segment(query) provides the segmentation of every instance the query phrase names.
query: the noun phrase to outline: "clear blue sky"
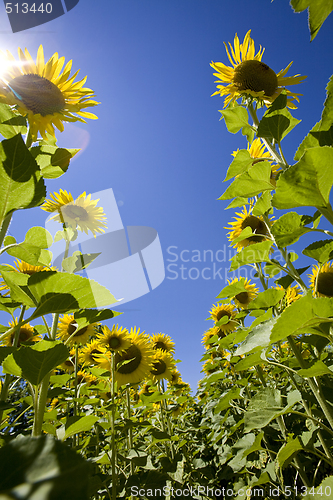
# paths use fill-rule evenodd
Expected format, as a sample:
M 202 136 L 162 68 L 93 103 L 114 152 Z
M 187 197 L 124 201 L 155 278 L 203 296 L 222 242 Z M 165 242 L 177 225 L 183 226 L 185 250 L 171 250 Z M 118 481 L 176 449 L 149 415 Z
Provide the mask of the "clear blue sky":
M 39 27 L 13 34 L 2 2 L 0 6 L 0 49 L 8 49 L 16 56 L 18 46 L 27 47 L 33 58 L 42 42 L 47 59 L 55 52 L 73 61 L 73 69 L 81 69 L 80 76 L 88 75 L 87 86 L 95 90 L 100 105 L 95 110 L 100 119 L 84 125 L 70 124 L 59 137 L 58 144 L 65 147 L 84 147 L 84 151 L 73 161 L 67 173 L 61 178 L 47 182 L 48 192 L 66 189 L 76 197 L 84 191 L 93 193 L 108 188 L 113 188 L 124 225 L 150 226 L 158 230 L 166 266 L 166 277 L 163 283 L 150 293 L 124 305 L 124 314 L 116 319 L 125 327 L 136 326 L 149 333 L 164 332 L 176 341 L 176 357 L 182 360 L 179 368 L 185 381 L 189 382 L 194 390 L 201 376 L 202 334 L 213 323 L 205 320 L 216 297 L 225 284 L 225 271 L 229 267 L 228 262 L 222 262 L 222 253 L 228 246 L 225 227 L 235 214 L 233 210 L 224 211 L 227 203 L 217 200 L 227 186 L 222 184 L 233 150 L 246 147 L 246 139 L 239 134 L 234 136 L 228 133 L 218 111 L 224 104 L 220 97 L 210 97 L 215 89 L 213 72 L 209 65 L 211 60 L 228 63 L 223 42 L 233 42 L 236 31 L 241 41 L 249 28 L 258 50 L 260 45 L 265 47 L 264 62 L 277 72 L 294 62 L 289 74 L 309 75 L 295 90 L 304 94 L 294 115 L 303 121 L 283 142 L 284 152 L 290 164 L 298 145 L 309 130 L 320 117 L 325 96 L 325 88 L 332 71 L 333 18 L 328 18 L 314 41 L 310 44 L 306 13 L 295 15 L 286 0 L 240 0 L 232 2 L 221 0 L 80 0 L 79 4 L 67 14 Z M 10 232 L 21 239 L 30 225 L 44 225 L 45 213 L 37 208 L 15 214 Z M 180 256 L 187 258 L 196 250 L 212 250 L 215 262 L 182 262 Z M 198 279 L 189 279 L 189 268 L 199 269 L 192 272 L 192 277 L 199 275 Z M 179 278 L 167 268 L 171 263 Z M 221 272 L 213 278 L 213 266 Z M 181 278 L 180 264 L 187 268 Z M 204 267 L 210 268 L 205 272 L 206 280 L 201 274 Z

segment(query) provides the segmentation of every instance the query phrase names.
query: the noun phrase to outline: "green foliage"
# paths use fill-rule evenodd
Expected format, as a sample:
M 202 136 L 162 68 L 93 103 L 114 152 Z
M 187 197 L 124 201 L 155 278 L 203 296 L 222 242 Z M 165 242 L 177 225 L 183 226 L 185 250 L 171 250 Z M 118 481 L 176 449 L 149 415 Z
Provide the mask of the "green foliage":
M 248 141 L 252 143 L 254 136 L 254 132 L 253 127 L 250 126 L 248 122 L 248 113 L 246 109 L 241 106 L 236 105 L 220 111 L 225 121 L 228 131 L 235 134 L 241 130 L 242 134 L 246 136 Z
M 319 31 L 323 23 L 328 16 L 333 10 L 333 0 L 290 0 L 290 3 L 295 12 L 301 12 L 308 9 L 308 19 L 310 32 L 312 41 L 315 38 Z
M 301 121 L 294 118 L 286 108 L 287 102 L 287 97 L 285 93 L 281 93 L 269 108 L 260 121 L 257 130 L 257 136 L 276 140 L 278 143 Z

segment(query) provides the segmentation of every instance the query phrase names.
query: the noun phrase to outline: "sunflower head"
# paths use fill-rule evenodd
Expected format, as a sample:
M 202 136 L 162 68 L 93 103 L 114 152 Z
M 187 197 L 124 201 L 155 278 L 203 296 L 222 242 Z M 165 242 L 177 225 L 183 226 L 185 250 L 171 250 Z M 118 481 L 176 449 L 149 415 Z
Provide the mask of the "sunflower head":
M 131 341 L 127 328 L 119 327 L 118 324 L 113 326 L 111 330 L 106 326 L 101 327 L 102 332 L 97 337 L 98 342 L 106 349 L 111 351 L 118 352 L 124 351 L 131 346 Z
M 231 227 L 224 228 L 231 230 L 227 235 L 231 245 L 238 249 L 236 251 L 241 251 L 245 247 L 266 240 L 268 236 L 268 229 L 264 221 L 261 216 L 259 217 L 253 215 L 251 206 L 248 211 L 245 205 L 241 213 L 235 213 L 239 217 L 235 217 L 235 221 L 229 223 Z M 244 239 L 233 244 L 232 242 L 239 237 L 244 229 L 250 227 L 253 234 Z
M 269 66 L 261 60 L 265 49 L 260 48 L 256 55 L 254 41 L 250 38 L 251 29 L 245 35 L 242 45 L 236 33 L 234 40 L 234 47 L 229 42 L 229 50 L 226 44 L 225 45 L 228 58 L 232 66 L 227 66 L 219 62 L 212 62 L 211 67 L 217 72 L 213 74 L 219 79 L 215 82 L 218 90 L 212 95 L 219 95 L 225 98 L 224 103 L 224 107 L 231 103 L 233 104 L 240 98 L 248 100 L 256 100 L 263 104 L 270 105 L 278 96 L 286 85 L 292 85 L 300 83 L 305 77 L 298 75 L 291 77 L 285 77 L 292 63 L 285 69 L 276 74 Z M 295 108 L 294 100 L 299 100 L 299 95 L 286 90 L 288 103 L 288 107 Z
M 218 305 L 213 305 L 211 310 L 209 311 L 211 315 L 211 319 L 215 320 L 216 325 L 219 329 L 219 336 L 223 337 L 233 331 L 238 327 L 238 322 L 234 319 L 237 313 L 235 307 L 231 304 L 216 304 Z M 220 321 L 224 318 L 224 321 Z
M 237 307 L 244 309 L 246 309 L 250 302 L 255 298 L 257 294 L 259 289 L 254 285 L 256 284 L 251 284 L 250 280 L 245 278 L 235 278 L 231 281 L 228 280 L 229 285 L 242 281 L 245 290 L 237 294 L 233 299 Z
M 88 365 L 94 365 L 98 364 L 95 357 L 96 355 L 100 355 L 104 353 L 106 348 L 102 346 L 98 340 L 94 339 L 88 343 L 80 349 L 79 357 L 79 361 L 81 364 Z
M 37 342 L 42 339 L 40 335 L 36 334 L 34 328 L 28 323 L 24 324 L 26 325 L 21 326 L 18 336 L 18 340 L 17 347 L 21 347 L 20 346 L 22 342 Z M 16 329 L 4 340 L 5 346 L 10 346 L 14 345 L 14 341 L 16 334 Z M 9 322 L 10 327 L 13 328 L 18 324 L 18 320 L 16 317 L 13 322 Z
M 70 339 L 69 342 L 71 344 L 81 344 L 83 345 L 87 343 L 90 337 L 95 335 L 96 331 L 95 329 L 97 325 L 96 323 L 88 325 L 80 329 L 79 330 L 73 314 L 64 314 L 59 320 L 57 337 L 64 341 Z
M 211 338 L 217 335 L 220 335 L 220 330 L 218 326 L 215 326 L 211 328 L 204 332 L 202 342 L 204 345 L 206 349 L 208 349 L 215 345 L 217 345 L 211 342 L 209 342 Z
M 172 369 L 174 369 L 175 364 L 174 360 L 171 355 L 171 354 L 161 349 L 155 349 L 152 361 L 152 366 L 150 372 L 154 382 L 163 379 L 171 380 L 172 376 Z
M 14 262 L 14 266 L 7 264 L 6 266 L 9 271 L 19 272 L 31 276 L 37 272 L 44 271 L 56 271 L 57 269 L 56 267 L 36 266 L 29 264 L 22 260 L 16 259 Z M 0 281 L 0 291 L 4 290 L 8 294 L 10 289 L 2 278 Z
M 310 287 L 312 288 L 314 296 L 323 297 L 333 297 L 333 266 L 332 262 L 327 262 L 321 267 L 317 265 L 313 266 L 312 272 L 309 276 L 310 280 Z
M 39 133 L 43 139 L 47 140 L 47 133 L 55 136 L 55 126 L 61 133 L 64 129 L 63 122 L 71 122 L 80 121 L 85 123 L 85 118 L 96 119 L 96 115 L 85 110 L 98 104 L 94 99 L 94 93 L 91 89 L 84 87 L 86 77 L 79 81 L 75 81 L 79 71 L 71 75 L 72 60 L 64 66 L 65 61 L 64 57 L 59 58 L 56 52 L 45 64 L 42 44 L 38 49 L 36 63 L 32 58 L 26 48 L 24 52 L 19 48 L 18 52 L 20 63 L 16 62 L 9 50 L 5 54 L 0 51 L 0 55 L 8 65 L 0 80 L 0 101 L 14 107 L 16 112 L 26 117 L 29 123 L 31 139 L 36 142 Z
M 160 333 L 152 335 L 151 340 L 153 347 L 153 349 L 160 349 L 163 351 L 173 353 L 175 352 L 175 344 L 172 340 L 170 336 L 167 335 L 162 333 Z

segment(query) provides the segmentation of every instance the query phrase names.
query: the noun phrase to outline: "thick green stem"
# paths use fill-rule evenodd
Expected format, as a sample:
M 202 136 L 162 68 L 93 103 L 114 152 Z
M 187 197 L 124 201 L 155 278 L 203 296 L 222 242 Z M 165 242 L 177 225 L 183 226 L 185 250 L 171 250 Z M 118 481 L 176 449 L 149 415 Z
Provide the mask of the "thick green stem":
M 324 217 L 333 225 L 333 211 L 331 206 L 328 202 L 328 204 L 326 208 L 320 208 L 319 210 Z

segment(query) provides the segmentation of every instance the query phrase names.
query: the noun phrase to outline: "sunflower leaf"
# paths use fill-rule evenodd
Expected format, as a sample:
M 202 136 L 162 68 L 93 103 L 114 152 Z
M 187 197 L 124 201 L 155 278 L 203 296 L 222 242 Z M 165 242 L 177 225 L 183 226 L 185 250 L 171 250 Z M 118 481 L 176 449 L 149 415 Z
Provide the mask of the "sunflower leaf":
M 99 417 L 97 417 L 93 415 L 87 415 L 77 419 L 73 424 L 71 420 L 69 423 L 70 425 L 66 426 L 65 434 L 64 435 L 64 439 L 65 439 L 75 434 L 76 434 L 90 430 L 93 425 L 99 420 Z
M 270 191 L 265 191 L 259 198 L 255 204 L 253 208 L 252 213 L 254 216 L 259 216 L 264 214 L 268 212 L 272 207 L 271 203 L 272 197 Z
M 302 219 L 298 213 L 294 212 L 290 212 L 283 215 L 277 220 L 274 223 L 271 229 L 273 235 L 274 235 L 276 243 L 280 247 L 285 247 L 293 244 L 299 240 L 300 236 L 310 231 L 310 229 L 303 226 Z
M 308 18 L 309 26 L 311 37 L 311 41 L 315 38 L 319 31 L 322 25 L 328 16 L 333 10 L 333 0 L 291 0 L 290 3 L 292 7 L 295 12 L 301 12 L 308 9 Z
M 313 206 L 319 208 L 329 208 L 329 196 L 333 181 L 333 170 L 331 166 L 333 162 L 333 149 L 327 146 L 312 148 L 306 151 L 299 162 L 289 168 L 280 175 L 277 181 L 276 191 L 272 201 L 273 206 L 279 209 L 286 209 L 303 206 Z
M 28 208 L 38 206 L 44 200 L 46 193 L 45 185 L 39 167 L 25 145 L 21 135 L 19 134 L 7 140 L 3 140 L 0 144 L 0 225 L 2 225 L 4 218 L 14 210 Z
M 236 197 L 247 197 L 254 196 L 264 191 L 272 190 L 273 186 L 270 181 L 271 169 L 270 162 L 264 161 L 259 163 L 258 163 L 251 167 L 245 172 L 237 177 L 226 190 L 219 199 L 222 200 L 230 199 Z
M 22 243 L 8 249 L 7 248 L 7 253 L 12 256 L 21 260 L 31 265 L 36 266 L 49 266 L 52 259 L 52 253 L 48 250 L 42 249 L 38 246 Z
M 62 261 L 62 266 L 64 270 L 70 273 L 75 273 L 87 268 L 102 252 L 97 253 L 83 254 L 79 251 L 75 251 L 72 256 L 68 257 Z
M 224 110 L 220 110 L 221 114 L 225 121 L 228 131 L 235 134 L 241 130 L 242 134 L 246 136 L 249 143 L 252 143 L 254 136 L 254 132 L 253 128 L 249 124 L 249 119 L 247 110 L 243 106 L 234 105 L 232 108 L 231 106 Z
M 235 282 L 235 283 L 230 284 L 223 288 L 217 297 L 219 299 L 229 298 L 234 297 L 239 293 L 247 291 L 246 287 L 245 286 L 245 278 L 240 278 L 240 280 Z
M 226 177 L 224 180 L 225 181 L 229 180 L 234 177 L 241 174 L 247 170 L 252 164 L 254 160 L 253 159 L 250 155 L 249 151 L 245 150 L 239 150 L 236 155 L 234 159 L 230 165 L 227 172 Z
M 271 342 L 270 338 L 272 329 L 276 322 L 276 318 L 272 318 L 256 326 L 250 331 L 245 339 L 241 344 L 235 351 L 234 355 L 237 356 L 250 353 L 254 351 L 261 350 L 265 347 L 269 346 Z
M 273 244 L 273 241 L 264 241 L 262 242 L 256 243 L 243 248 L 241 252 L 237 253 L 231 260 L 231 264 L 230 271 L 235 270 L 244 265 L 253 263 L 266 262 L 270 261 L 269 257 L 270 249 Z
M 41 169 L 42 174 L 44 178 L 57 178 L 64 174 L 67 170 L 69 166 L 71 160 L 77 153 L 80 149 L 71 149 L 59 148 L 54 145 L 44 144 L 39 146 L 31 148 L 31 153 L 34 158 Z
M 303 254 L 309 257 L 313 258 L 322 264 L 332 259 L 333 257 L 333 240 L 332 239 L 326 240 L 317 241 L 311 244 L 302 251 Z
M 37 304 L 31 295 L 27 286 L 27 282 L 29 277 L 27 274 L 16 272 L 12 270 L 6 266 L 0 266 L 0 272 L 2 276 L 4 281 L 10 290 L 11 299 L 20 302 L 27 307 L 33 307 Z
M 257 131 L 257 137 L 272 138 L 279 142 L 302 120 L 294 119 L 286 107 L 287 102 L 287 98 L 285 94 L 281 93 L 263 116 L 259 124 Z
M 285 289 L 281 290 L 272 288 L 259 293 L 257 297 L 250 302 L 247 307 L 249 309 L 259 309 L 268 308 L 276 305 L 283 297 L 285 293 Z
M 91 324 L 108 320 L 117 316 L 123 313 L 115 311 L 108 309 L 97 310 L 93 309 L 83 309 L 78 311 L 75 311 L 74 315 L 74 319 L 78 325 L 77 329 L 81 329 Z
M 27 130 L 27 123 L 25 118 L 21 115 L 14 113 L 9 105 L 5 104 L 0 104 L 0 133 L 5 139 L 9 139 L 19 134 L 26 134 Z

